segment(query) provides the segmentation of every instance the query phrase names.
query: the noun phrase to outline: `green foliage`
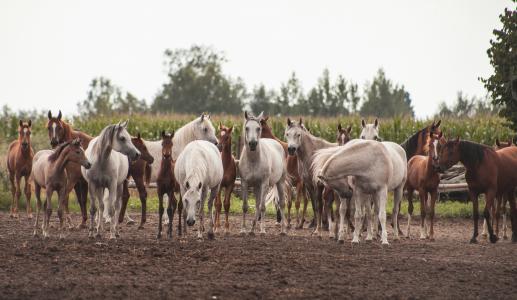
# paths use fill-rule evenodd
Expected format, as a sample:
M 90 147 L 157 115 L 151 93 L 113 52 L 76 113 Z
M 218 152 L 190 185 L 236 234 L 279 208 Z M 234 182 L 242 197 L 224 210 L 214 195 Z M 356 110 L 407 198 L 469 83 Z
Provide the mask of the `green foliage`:
M 377 74 L 372 83 L 366 85 L 364 93 L 364 102 L 360 111 L 362 116 L 376 116 L 384 118 L 402 115 L 400 116 L 414 116 L 414 112 L 411 103 L 411 99 L 409 93 L 405 90 L 404 86 L 394 85 L 391 80 L 387 79 L 383 70 L 379 69 Z
M 466 96 L 460 91 L 457 94 L 457 98 L 455 104 L 454 102 L 450 108 L 445 102 L 440 103 L 438 111 L 437 116 L 442 117 L 453 117 L 466 118 L 471 117 L 475 115 L 485 115 L 490 114 L 497 113 L 499 108 L 496 106 L 490 104 L 486 99 L 482 99 L 477 97 L 472 97 L 470 98 Z
M 157 112 L 198 113 L 205 112 L 234 114 L 242 112 L 243 101 L 247 96 L 246 88 L 244 83 L 239 77 L 235 80 L 223 74 L 222 65 L 226 60 L 223 54 L 217 52 L 211 48 L 194 45 L 188 49 L 166 50 L 165 55 L 166 64 L 168 68 L 168 81 L 164 84 L 162 89 L 155 99 L 152 105 L 152 111 Z
M 144 100 L 140 100 L 130 93 L 123 93 L 121 89 L 113 84 L 109 79 L 102 77 L 92 79 L 87 94 L 87 98 L 78 104 L 79 113 L 83 116 L 108 115 L 114 113 L 134 113 L 146 111 L 147 106 Z
M 502 29 L 493 29 L 494 39 L 490 41 L 490 47 L 487 52 L 491 64 L 494 70 L 493 74 L 487 78 L 482 78 L 481 80 L 491 96 L 493 104 L 502 106 L 500 114 L 512 122 L 512 129 L 517 129 L 517 99 L 512 96 L 512 82 L 517 85 L 517 10 L 514 5 L 513 9 L 504 8 L 506 9 L 499 17 L 502 24 Z M 512 1 L 517 4 L 517 0 Z

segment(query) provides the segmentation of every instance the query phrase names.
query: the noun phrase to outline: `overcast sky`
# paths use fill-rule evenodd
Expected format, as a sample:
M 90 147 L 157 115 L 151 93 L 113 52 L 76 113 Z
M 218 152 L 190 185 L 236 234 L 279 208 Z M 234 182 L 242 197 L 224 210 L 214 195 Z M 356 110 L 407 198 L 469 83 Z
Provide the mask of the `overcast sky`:
M 493 28 L 501 28 L 498 16 L 505 8 L 516 6 L 510 1 L 495 0 L 371 1 L 280 1 L 91 1 L 47 1 L 1 0 L 0 8 L 0 104 L 6 104 L 15 109 L 60 109 L 67 114 L 76 113 L 76 103 L 84 99 L 91 78 L 102 75 L 109 78 L 117 85 L 150 103 L 166 78 L 162 55 L 166 48 L 181 48 L 196 44 L 208 45 L 224 52 L 229 61 L 224 67 L 224 73 L 242 77 L 250 89 L 261 82 L 275 89 L 295 70 L 306 92 L 314 84 L 324 68 L 329 68 L 332 76 L 341 74 L 362 86 L 382 67 L 389 78 L 404 85 L 411 95 L 417 117 L 425 117 L 436 112 L 439 101 L 453 102 L 459 89 L 469 95 L 483 96 L 486 92 L 477 77 L 489 75 L 492 69 L 486 54 Z

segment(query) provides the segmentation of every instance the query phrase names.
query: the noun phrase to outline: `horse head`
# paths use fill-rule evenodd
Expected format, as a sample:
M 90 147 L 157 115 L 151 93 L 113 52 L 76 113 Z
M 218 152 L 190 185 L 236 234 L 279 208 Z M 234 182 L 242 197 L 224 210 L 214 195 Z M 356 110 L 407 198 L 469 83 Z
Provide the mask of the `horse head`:
M 290 156 L 295 155 L 296 152 L 301 145 L 303 135 L 308 132 L 303 123 L 302 119 L 300 118 L 299 122 L 293 121 L 289 118 L 287 120 L 287 127 L 284 135 L 287 141 L 288 145 L 288 152 Z
M 222 151 L 225 147 L 229 146 L 231 149 L 231 138 L 233 129 L 233 125 L 232 127 L 227 127 L 221 124 L 219 126 L 219 141 L 218 145 L 219 151 L 223 152 Z
M 171 160 L 172 158 L 173 139 L 174 135 L 174 131 L 171 132 L 173 133 L 167 133 L 163 130 L 161 134 L 162 138 L 162 159 L 165 160 Z
M 376 118 L 373 124 L 366 124 L 364 118 L 361 122 L 362 130 L 360 134 L 360 138 L 363 139 L 368 140 L 372 140 L 381 141 L 380 137 L 379 136 L 379 122 Z
M 200 207 L 202 191 L 202 182 L 195 176 L 194 176 L 187 179 L 184 185 L 183 204 L 186 211 L 186 222 L 188 226 L 194 226 L 196 219 L 196 213 Z
M 218 141 L 216 136 L 215 129 L 210 119 L 210 115 L 206 114 L 202 114 L 198 119 L 199 121 L 193 123 L 194 126 L 191 129 L 194 136 L 196 140 L 205 140 L 217 145 Z
M 351 132 L 352 126 L 350 125 L 346 128 L 342 128 L 341 124 L 339 122 L 337 129 L 338 129 L 337 136 L 336 140 L 339 145 L 343 145 L 347 143 L 347 142 L 351 140 Z
M 141 153 L 140 152 L 131 141 L 131 138 L 126 128 L 129 120 L 110 126 L 109 132 L 103 134 L 108 134 L 109 141 L 108 142 L 112 149 L 123 154 L 128 156 L 132 160 L 136 160 L 140 157 Z
M 138 132 L 136 137 L 132 137 L 131 140 L 132 144 L 136 147 L 141 154 L 140 158 L 151 165 L 154 161 L 154 159 L 152 156 L 149 152 L 146 146 L 144 141 L 142 140 L 140 132 Z
M 438 171 L 443 172 L 445 171 L 460 161 L 460 151 L 459 147 L 460 143 L 459 135 L 456 139 L 445 139 L 442 135 L 436 145 L 438 160 L 437 158 L 438 163 L 434 165 Z
M 50 141 L 51 147 L 54 148 L 58 145 L 66 141 L 66 135 L 63 121 L 61 120 L 62 116 L 60 109 L 57 117 L 52 116 L 52 113 L 49 109 L 48 114 L 48 119 L 47 126 L 48 134 Z
M 29 149 L 31 142 L 31 127 L 32 123 L 30 119 L 28 122 L 24 122 L 21 120 L 19 120 L 18 137 L 18 139 L 20 142 L 22 149 L 26 150 Z
M 261 124 L 261 120 L 263 120 L 263 115 L 262 111 L 257 117 L 255 117 L 246 111 L 245 112 L 244 132 L 245 138 L 245 143 L 251 151 L 256 151 L 261 135 L 262 129 Z

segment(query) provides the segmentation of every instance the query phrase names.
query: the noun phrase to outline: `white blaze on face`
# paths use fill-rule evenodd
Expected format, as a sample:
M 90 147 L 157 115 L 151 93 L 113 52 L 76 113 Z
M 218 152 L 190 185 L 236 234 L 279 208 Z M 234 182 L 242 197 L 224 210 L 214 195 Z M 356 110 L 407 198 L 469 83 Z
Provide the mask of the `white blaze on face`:
M 27 136 L 28 128 L 23 128 L 24 137 L 26 137 Z
M 52 124 L 53 134 L 53 138 L 56 138 L 56 130 L 57 124 L 55 123 Z
M 221 136 L 225 136 L 226 134 L 226 132 L 225 131 L 221 131 Z
M 436 159 L 438 157 L 437 152 L 437 148 L 438 140 L 434 140 L 433 144 L 434 148 L 434 158 Z

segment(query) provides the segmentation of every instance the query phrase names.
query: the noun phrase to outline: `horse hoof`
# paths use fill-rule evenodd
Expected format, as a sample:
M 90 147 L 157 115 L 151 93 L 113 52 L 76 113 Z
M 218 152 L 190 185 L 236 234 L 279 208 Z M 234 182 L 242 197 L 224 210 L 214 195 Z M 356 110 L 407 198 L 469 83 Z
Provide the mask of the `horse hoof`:
M 498 239 L 496 235 L 491 235 L 490 238 L 490 242 L 492 243 L 496 243 Z
M 280 232 L 280 235 L 283 236 L 287 236 L 287 233 L 285 232 Z
M 380 244 L 383 246 L 389 246 L 389 243 L 386 241 L 384 241 Z
M 429 240 L 429 241 L 434 242 L 435 241 L 434 237 L 430 237 Z
M 214 240 L 215 238 L 214 232 L 208 232 L 208 234 L 207 235 L 209 240 Z
M 95 236 L 96 239 L 101 239 L 101 237 L 102 237 L 100 233 L 97 233 Z
M 339 244 L 344 244 L 344 240 L 342 239 L 337 241 Z
M 470 244 L 477 244 L 477 239 L 476 238 L 472 238 L 470 241 Z
M 160 240 L 161 238 L 161 233 L 158 233 L 157 235 L 157 239 Z
M 137 229 L 139 230 L 143 230 L 144 228 L 144 226 L 143 225 L 139 225 Z
M 28 214 L 28 219 L 31 220 L 33 219 L 33 217 L 32 213 L 30 214 Z
M 484 238 L 485 238 L 489 235 L 487 233 L 483 233 L 480 235 Z

